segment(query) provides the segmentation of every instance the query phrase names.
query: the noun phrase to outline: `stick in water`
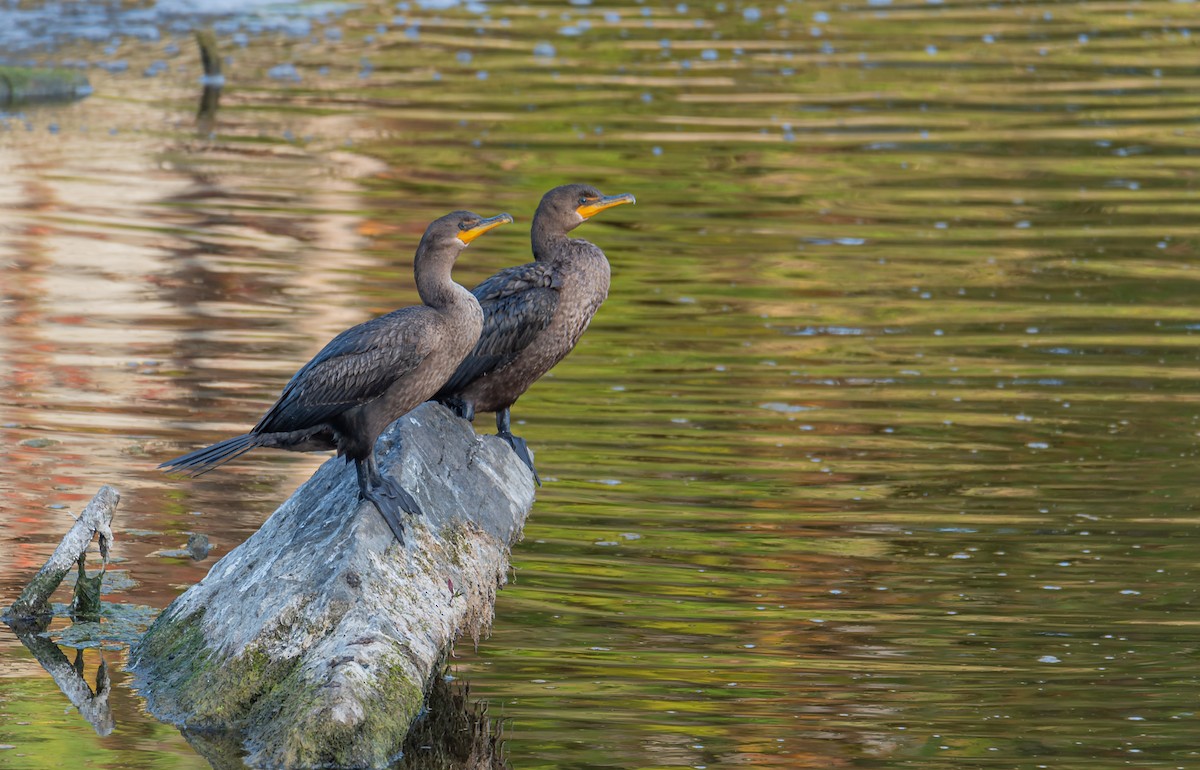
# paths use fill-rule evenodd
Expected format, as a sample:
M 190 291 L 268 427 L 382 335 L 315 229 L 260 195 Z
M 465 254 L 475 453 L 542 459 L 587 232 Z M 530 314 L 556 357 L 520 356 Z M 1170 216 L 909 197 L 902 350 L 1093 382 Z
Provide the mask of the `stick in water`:
M 28 619 L 50 613 L 49 599 L 67 573 L 76 563 L 89 546 L 94 535 L 99 535 L 99 546 L 104 565 L 106 565 L 113 537 L 110 526 L 115 509 L 120 499 L 119 493 L 111 486 L 104 484 L 88 504 L 45 564 L 32 579 L 21 595 L 5 613 L 5 619 L 12 620 Z

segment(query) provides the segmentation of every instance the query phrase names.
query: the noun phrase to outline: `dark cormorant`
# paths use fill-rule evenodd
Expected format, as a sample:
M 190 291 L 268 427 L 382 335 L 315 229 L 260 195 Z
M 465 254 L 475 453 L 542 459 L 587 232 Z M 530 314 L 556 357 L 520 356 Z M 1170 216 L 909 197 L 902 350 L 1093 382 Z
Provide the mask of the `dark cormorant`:
M 435 397 L 471 421 L 476 411 L 495 411 L 498 435 L 507 441 L 538 478 L 525 441 L 510 432 L 510 408 L 529 386 L 571 352 L 607 295 L 610 281 L 610 266 L 602 250 L 586 240 L 568 238 L 568 233 L 593 215 L 617 205 L 636 202 L 632 194 L 606 196 L 588 184 L 569 184 L 549 190 L 543 197 L 532 220 L 531 237 L 534 262 L 502 270 L 472 290 L 484 310 L 484 328 L 478 343 Z
M 506 213 L 485 219 L 468 211 L 456 211 L 431 222 L 420 241 L 414 260 L 415 285 L 424 304 L 402 308 L 341 332 L 291 378 L 276 402 L 251 431 L 163 463 L 158 467 L 199 475 L 256 447 L 271 447 L 294 451 L 337 450 L 338 455 L 355 462 L 361 497 L 372 501 L 402 543 L 404 538 L 400 512 L 420 513 L 416 501 L 392 478 L 380 475 L 374 449 L 377 438 L 388 425 L 435 394 L 477 342 L 482 326 L 482 310 L 472 294 L 451 280 L 451 269 L 462 250 L 479 235 L 514 219 Z

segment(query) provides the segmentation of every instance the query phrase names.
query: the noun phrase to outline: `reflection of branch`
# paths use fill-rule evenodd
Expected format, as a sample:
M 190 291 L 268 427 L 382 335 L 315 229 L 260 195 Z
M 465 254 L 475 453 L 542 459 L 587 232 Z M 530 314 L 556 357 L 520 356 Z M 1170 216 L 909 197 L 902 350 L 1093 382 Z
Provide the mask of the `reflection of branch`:
M 202 136 L 206 136 L 211 133 L 219 106 L 221 86 L 205 85 L 203 89 L 197 113 L 197 131 Z
M 99 546 L 103 561 L 107 564 L 109 548 L 113 538 L 110 526 L 115 508 L 120 499 L 119 493 L 110 486 L 104 484 L 88 504 L 45 564 L 32 579 L 21 595 L 3 615 L 6 620 L 26 620 L 38 616 L 50 614 L 49 599 L 66 574 L 88 548 L 94 534 L 99 534 Z
M 106 663 L 102 656 L 98 668 L 94 693 L 82 676 L 83 662 L 83 650 L 78 650 L 74 666 L 53 641 L 39 635 L 36 628 L 18 628 L 13 629 L 19 640 L 26 646 L 84 718 L 92 725 L 98 735 L 102 737 L 109 735 L 114 729 L 115 723 L 109 704 L 110 685 Z

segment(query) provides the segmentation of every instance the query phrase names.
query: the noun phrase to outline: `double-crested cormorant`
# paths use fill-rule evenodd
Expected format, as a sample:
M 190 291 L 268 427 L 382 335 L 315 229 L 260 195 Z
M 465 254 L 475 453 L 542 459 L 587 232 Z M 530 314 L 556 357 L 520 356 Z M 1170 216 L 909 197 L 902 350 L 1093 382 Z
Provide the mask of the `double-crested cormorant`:
M 432 222 L 424 233 L 414 257 L 416 287 L 424 304 L 402 308 L 341 332 L 291 378 L 276 402 L 251 431 L 163 463 L 158 467 L 199 475 L 256 447 L 271 447 L 294 451 L 337 450 L 338 455 L 355 462 L 361 497 L 372 501 L 402 543 L 404 535 L 400 512 L 420 513 L 416 501 L 394 479 L 380 475 L 374 449 L 377 438 L 388 425 L 435 394 L 477 342 L 484 318 L 475 296 L 451 280 L 451 267 L 469 242 L 497 226 L 514 221 L 507 213 L 485 219 L 468 211 L 455 211 Z
M 538 477 L 525 441 L 510 432 L 510 408 L 529 386 L 571 352 L 607 295 L 610 281 L 610 266 L 602 250 L 586 240 L 569 238 L 567 233 L 600 211 L 636 200 L 630 193 L 607 196 L 588 184 L 569 184 L 552 189 L 543 196 L 532 221 L 531 237 L 534 262 L 502 270 L 472 290 L 484 310 L 484 328 L 478 343 L 435 397 L 471 421 L 476 411 L 495 411 L 498 433 Z

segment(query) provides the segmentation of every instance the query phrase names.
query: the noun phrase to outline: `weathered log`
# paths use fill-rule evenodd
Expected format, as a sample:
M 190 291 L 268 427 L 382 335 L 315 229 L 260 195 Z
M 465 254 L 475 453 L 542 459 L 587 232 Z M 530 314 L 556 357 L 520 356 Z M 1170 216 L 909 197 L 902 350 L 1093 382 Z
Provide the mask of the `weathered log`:
M 248 765 L 260 767 L 381 767 L 399 755 L 408 729 L 419 714 L 439 664 L 461 633 L 476 639 L 490 627 L 496 589 L 506 581 L 509 549 L 519 538 L 534 496 L 533 475 L 502 440 L 476 435 L 472 427 L 438 404 L 427 403 L 398 421 L 380 438 L 381 470 L 396 477 L 421 505 L 424 515 L 409 518 L 405 545 L 398 543 L 372 503 L 359 501 L 354 470 L 340 459 L 330 459 L 245 542 L 220 560 L 205 578 L 170 605 L 131 652 L 131 668 L 151 714 L 188 730 L 240 731 Z
M 17 622 L 51 614 L 49 599 L 67 573 L 79 560 L 86 551 L 95 535 L 99 534 L 99 546 L 105 565 L 112 539 L 110 526 L 114 511 L 120 499 L 119 493 L 112 486 L 104 485 L 99 490 L 70 529 L 47 561 L 31 580 L 19 597 L 3 615 L 6 620 Z

